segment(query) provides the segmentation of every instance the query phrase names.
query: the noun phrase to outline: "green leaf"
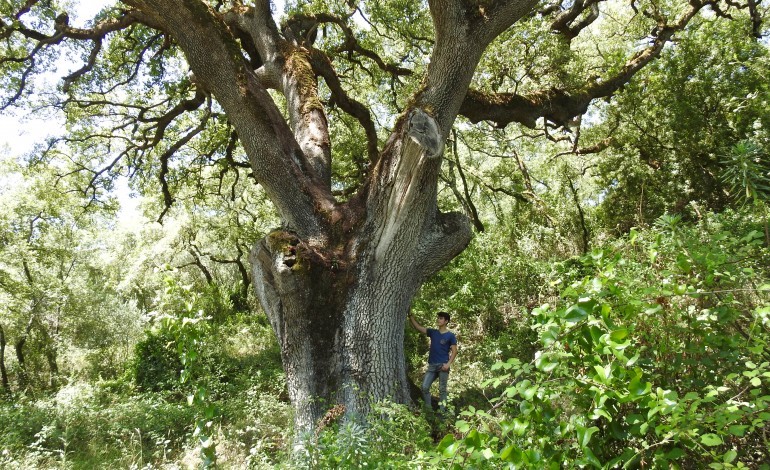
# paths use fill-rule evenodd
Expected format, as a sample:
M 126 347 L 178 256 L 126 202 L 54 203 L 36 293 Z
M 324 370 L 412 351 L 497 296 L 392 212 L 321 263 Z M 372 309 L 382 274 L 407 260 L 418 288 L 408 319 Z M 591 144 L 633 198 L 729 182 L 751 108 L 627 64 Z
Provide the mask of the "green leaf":
M 447 457 L 453 457 L 458 447 L 458 444 L 455 439 L 453 435 L 448 434 L 438 443 L 437 450 Z
M 585 457 L 585 460 L 592 465 L 597 468 L 601 468 L 602 466 L 601 462 L 598 459 L 595 455 L 590 448 L 586 447 L 582 449 Z
M 723 458 L 723 462 L 727 463 L 731 463 L 736 459 L 738 454 L 736 453 L 738 452 L 733 449 L 731 449 L 724 454 Z
M 612 421 L 612 417 L 609 413 L 609 412 L 602 408 L 594 408 L 591 417 L 592 420 L 600 419 L 598 418 L 603 417 L 608 420 L 607 421 L 611 422 Z
M 658 304 L 656 304 L 646 309 L 644 313 L 648 315 L 653 315 L 657 313 L 662 310 L 662 306 Z
M 464 443 L 470 448 L 481 448 L 481 437 L 479 433 L 476 429 L 472 429 L 468 434 L 466 438 L 464 439 Z
M 680 458 L 685 455 L 685 453 L 681 448 L 677 447 L 676 447 L 672 449 L 666 454 L 666 458 L 670 460 L 675 460 Z
M 599 365 L 594 365 L 594 369 L 597 373 L 597 378 L 601 383 L 606 384 L 608 380 L 608 375 L 612 374 L 611 373 L 608 369 L 610 369 L 608 367 L 604 367 Z
M 528 415 L 534 411 L 534 406 L 531 402 L 527 401 L 522 401 L 519 406 L 521 414 L 526 416 L 527 415 Z
M 588 316 L 589 312 L 585 308 L 579 304 L 571 305 L 565 312 L 564 319 L 569 323 L 576 323 L 584 319 Z
M 610 333 L 610 339 L 615 342 L 618 343 L 622 341 L 628 336 L 629 332 L 627 328 L 620 328 L 615 330 Z
M 576 430 L 577 434 L 578 442 L 579 445 L 584 451 L 590 442 L 592 435 L 600 429 L 595 426 L 588 428 L 581 426 L 577 426 Z
M 628 388 L 629 392 L 633 395 L 637 397 L 645 395 L 650 392 L 651 388 L 651 384 L 647 382 L 642 382 L 638 377 L 634 377 L 630 382 Z
M 723 444 L 722 439 L 718 435 L 712 433 L 701 435 L 701 443 L 704 445 L 714 447 L 712 446 L 717 446 Z
M 501 451 L 500 455 L 500 459 L 506 462 L 510 462 L 516 464 L 522 464 L 522 453 L 520 449 L 512 444 L 510 444 Z
M 629 244 L 634 245 L 639 235 L 639 232 L 637 227 L 633 227 L 630 229 L 629 236 Z
M 603 331 L 600 329 L 595 325 L 591 325 L 589 329 L 588 330 L 590 334 L 590 338 L 586 338 L 591 340 L 592 341 L 594 345 L 599 344 L 601 343 L 601 339 L 603 335 Z
M 523 420 L 516 417 L 513 422 L 514 425 L 513 428 L 514 433 L 518 436 L 522 436 L 525 434 L 526 430 L 529 426 L 529 421 Z
M 535 361 L 535 366 L 539 369 L 545 372 L 551 372 L 558 364 L 558 362 L 552 361 L 549 356 L 550 355 L 545 354 L 541 354 Z
M 522 397 L 526 400 L 532 400 L 532 399 L 536 394 L 538 390 L 538 386 L 534 385 L 525 389 L 521 394 Z
M 628 360 L 625 364 L 626 367 L 630 367 L 634 365 L 638 360 L 640 358 L 640 354 L 638 353 L 636 353 L 633 357 Z

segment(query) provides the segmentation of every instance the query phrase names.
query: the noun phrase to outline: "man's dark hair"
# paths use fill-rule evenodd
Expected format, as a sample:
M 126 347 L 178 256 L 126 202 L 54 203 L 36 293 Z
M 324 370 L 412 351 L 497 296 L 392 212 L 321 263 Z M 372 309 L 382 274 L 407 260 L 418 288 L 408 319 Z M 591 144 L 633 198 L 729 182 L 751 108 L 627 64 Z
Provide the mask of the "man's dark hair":
M 446 319 L 447 323 L 449 323 L 451 319 L 450 314 L 446 312 L 442 311 L 437 313 L 437 317 L 441 317 L 445 319 Z

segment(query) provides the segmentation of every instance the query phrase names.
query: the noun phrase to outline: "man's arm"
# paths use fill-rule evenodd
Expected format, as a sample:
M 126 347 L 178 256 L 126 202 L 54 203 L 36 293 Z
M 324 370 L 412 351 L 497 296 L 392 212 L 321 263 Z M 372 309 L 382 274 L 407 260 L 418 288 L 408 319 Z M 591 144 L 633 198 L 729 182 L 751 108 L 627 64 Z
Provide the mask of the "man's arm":
M 410 322 L 413 328 L 414 328 L 423 334 L 426 334 L 427 330 L 427 329 L 418 323 L 410 312 L 408 316 Z
M 454 344 L 450 346 L 449 359 L 447 363 L 442 367 L 442 370 L 448 370 L 451 366 L 454 361 L 455 358 L 457 353 L 457 346 L 458 345 Z

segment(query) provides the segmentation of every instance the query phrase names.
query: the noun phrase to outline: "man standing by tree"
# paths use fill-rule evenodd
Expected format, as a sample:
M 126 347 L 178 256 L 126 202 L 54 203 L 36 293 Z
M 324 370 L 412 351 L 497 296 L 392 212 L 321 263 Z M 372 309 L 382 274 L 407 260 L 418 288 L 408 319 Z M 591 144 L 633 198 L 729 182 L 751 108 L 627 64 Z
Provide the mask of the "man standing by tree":
M 426 328 L 419 324 L 410 312 L 409 317 L 411 325 L 421 333 L 427 335 L 430 339 L 430 345 L 427 370 L 422 383 L 422 390 L 425 407 L 431 410 L 431 386 L 435 380 L 439 378 L 439 407 L 441 412 L 445 411 L 447 396 L 447 384 L 450 367 L 457 355 L 457 340 L 455 334 L 448 330 L 447 326 L 450 320 L 450 315 L 443 311 L 438 313 L 436 322 L 438 329 Z

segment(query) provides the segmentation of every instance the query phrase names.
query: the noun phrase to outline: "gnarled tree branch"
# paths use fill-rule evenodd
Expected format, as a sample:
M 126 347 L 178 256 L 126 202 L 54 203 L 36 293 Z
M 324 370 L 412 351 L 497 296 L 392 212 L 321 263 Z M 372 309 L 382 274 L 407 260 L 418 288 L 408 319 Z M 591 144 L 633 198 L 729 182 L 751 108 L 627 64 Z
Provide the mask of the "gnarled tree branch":
M 262 61 L 261 76 L 264 82 L 279 89 L 286 96 L 290 125 L 294 132 L 294 136 L 321 181 L 330 188 L 331 164 L 331 149 L 327 119 L 318 96 L 317 80 L 310 64 L 310 51 L 300 44 L 286 40 L 280 35 L 271 15 L 268 0 L 259 0 L 254 7 L 242 7 L 229 11 L 224 18 L 231 29 L 240 31 L 239 35 L 248 35 Z
M 300 146 L 267 92 L 243 58 L 232 34 L 220 17 L 203 3 L 180 0 L 166 1 L 128 0 L 128 2 L 163 25 L 166 31 L 170 31 L 185 54 L 197 80 L 216 97 L 221 106 L 225 109 L 250 159 L 255 176 L 273 201 L 283 220 L 304 237 L 323 239 L 327 222 L 319 208 L 333 211 L 334 204 L 329 186 L 323 183 L 323 175 L 319 175 Z M 272 22 L 272 18 L 254 14 L 248 18 L 268 24 Z M 258 32 L 269 38 L 271 33 L 263 28 L 254 31 L 253 38 Z M 266 6 L 267 0 L 258 2 L 258 6 Z M 312 111 L 314 107 L 308 106 L 306 110 Z
M 523 95 L 515 93 L 486 93 L 476 90 L 469 90 L 459 112 L 474 123 L 484 120 L 493 122 L 499 127 L 504 127 L 513 121 L 534 129 L 537 119 L 543 118 L 560 126 L 566 125 L 575 117 L 584 114 L 593 100 L 611 96 L 632 79 L 634 75 L 659 56 L 664 47 L 672 38 L 675 33 L 684 29 L 697 12 L 711 2 L 692 0 L 687 10 L 674 23 L 667 23 L 661 16 L 650 45 L 644 49 L 634 53 L 617 73 L 606 79 L 576 90 L 554 89 L 543 90 Z

